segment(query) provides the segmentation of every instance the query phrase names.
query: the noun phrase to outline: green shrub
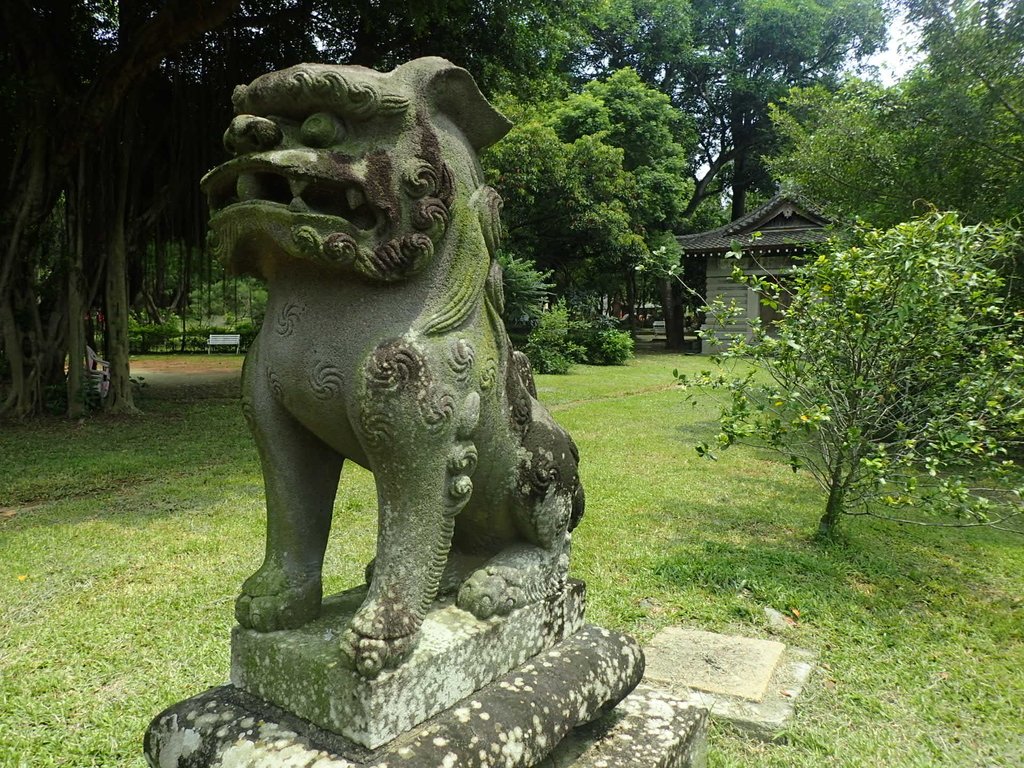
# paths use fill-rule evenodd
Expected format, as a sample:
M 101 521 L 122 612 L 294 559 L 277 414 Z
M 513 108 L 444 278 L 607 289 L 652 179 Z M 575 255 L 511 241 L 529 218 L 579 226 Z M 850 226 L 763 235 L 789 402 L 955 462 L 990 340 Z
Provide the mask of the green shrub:
M 132 354 L 173 351 L 179 348 L 181 336 L 181 328 L 178 320 L 174 320 L 160 324 L 141 324 L 130 318 L 129 323 L 129 347 Z
M 559 301 L 552 308 L 541 315 L 536 328 L 530 333 L 524 350 L 536 372 L 546 374 L 567 374 L 573 363 L 583 360 L 584 351 L 582 347 L 572 341 L 569 334 L 569 319 L 568 312 L 563 301 Z
M 246 321 L 242 321 L 235 324 L 233 330 L 228 332 L 239 333 L 241 337 L 242 350 L 246 350 L 250 348 L 259 332 L 260 328 L 260 324 Z
M 623 365 L 634 356 L 634 342 L 630 333 L 611 327 L 602 327 L 591 322 L 580 320 L 570 321 L 569 332 L 570 339 L 583 349 L 583 362 L 593 365 Z
M 819 531 L 830 536 L 844 514 L 916 520 L 917 511 L 937 513 L 959 524 L 999 523 L 1023 514 L 1024 473 L 1009 457 L 1021 446 L 1024 421 L 1024 312 L 1016 303 L 1004 268 L 1024 244 L 1024 233 L 1011 226 L 966 225 L 954 213 L 933 213 L 886 230 L 866 230 L 792 271 L 786 288 L 773 281 L 734 270 L 734 276 L 759 292 L 763 301 L 783 313 L 771 336 L 759 324 L 752 327 L 753 342 L 738 342 L 724 354 L 753 364 L 744 378 L 706 376 L 702 381 L 726 390 L 731 398 L 721 415 L 719 445 L 751 441 L 779 451 L 796 468 L 808 469 L 827 497 Z M 729 310 L 723 305 L 708 311 L 723 317 Z M 793 292 L 788 308 L 783 301 L 785 291 Z
M 533 263 L 526 259 L 520 259 L 500 251 L 497 258 L 501 265 L 504 303 L 503 317 L 506 325 L 510 330 L 529 329 L 537 323 L 544 311 L 543 306 L 549 295 L 552 286 L 548 281 L 552 273 L 538 271 Z

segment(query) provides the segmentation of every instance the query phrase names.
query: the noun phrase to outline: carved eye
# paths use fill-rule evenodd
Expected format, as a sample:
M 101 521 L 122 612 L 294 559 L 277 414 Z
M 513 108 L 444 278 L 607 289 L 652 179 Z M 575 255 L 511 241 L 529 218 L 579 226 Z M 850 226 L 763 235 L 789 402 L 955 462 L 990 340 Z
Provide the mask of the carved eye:
M 341 138 L 344 132 L 343 127 L 335 117 L 328 113 L 320 112 L 312 115 L 303 122 L 300 131 L 302 140 L 307 146 L 321 148 L 337 143 Z
M 275 122 L 269 119 L 257 116 L 244 114 L 234 117 L 224 136 L 224 146 L 231 153 L 235 155 L 269 150 L 278 145 L 282 139 L 281 130 Z

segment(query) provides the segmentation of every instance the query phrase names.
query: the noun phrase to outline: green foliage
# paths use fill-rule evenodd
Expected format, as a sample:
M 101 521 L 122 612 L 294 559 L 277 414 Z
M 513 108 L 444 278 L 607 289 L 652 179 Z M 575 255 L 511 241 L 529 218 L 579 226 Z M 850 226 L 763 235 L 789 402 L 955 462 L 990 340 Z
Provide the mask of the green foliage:
M 574 363 L 582 361 L 583 349 L 571 340 L 569 332 L 570 321 L 568 311 L 563 301 L 559 301 L 540 316 L 537 326 L 529 335 L 526 345 L 523 350 L 529 359 L 535 371 L 542 374 L 567 374 Z
M 925 59 L 907 78 L 890 88 L 851 79 L 833 94 L 822 87 L 793 90 L 771 115 L 783 143 L 770 165 L 774 174 L 816 200 L 830 204 L 839 216 L 860 217 L 875 226 L 890 226 L 922 212 L 922 202 L 944 210 L 957 210 L 969 221 L 997 221 L 1015 217 L 1024 207 L 1024 73 L 1020 64 L 1024 55 L 1024 6 L 1016 0 L 990 0 L 937 3 L 926 0 L 910 1 L 911 18 L 921 26 Z
M 1024 477 L 1010 455 L 1024 441 L 1024 309 L 1009 302 L 1005 266 L 1024 245 L 1020 231 L 1008 227 L 963 225 L 956 215 L 935 213 L 884 231 L 868 230 L 805 264 L 779 282 L 734 274 L 784 314 L 771 335 L 755 324 L 752 343 L 737 341 L 724 356 L 752 360 L 755 368 L 742 377 L 698 377 L 697 382 L 724 388 L 731 397 L 721 416 L 720 446 L 751 440 L 782 453 L 795 469 L 807 468 L 828 497 L 820 533 L 833 533 L 842 513 L 916 519 L 918 512 L 934 513 L 960 524 L 996 523 L 1020 514 Z M 782 304 L 783 292 L 792 292 L 788 309 Z
M 133 318 L 129 318 L 129 350 L 133 354 L 174 351 L 181 348 L 182 330 L 180 320 L 173 320 L 160 324 L 140 324 Z
M 634 264 L 650 250 L 650 241 L 660 233 L 681 225 L 682 207 L 693 189 L 687 177 L 687 161 L 696 140 L 691 123 L 660 93 L 644 84 L 632 70 L 622 70 L 601 81 L 590 82 L 581 93 L 531 108 L 508 100 L 500 106 L 518 119 L 510 134 L 482 158 L 491 178 L 504 199 L 508 250 L 553 273 L 563 293 L 569 286 L 619 288 Z
M 265 314 L 268 297 L 267 287 L 263 282 L 251 277 L 230 277 L 223 274 L 225 268 L 218 263 L 216 270 L 220 273 L 219 278 L 198 285 L 190 292 L 188 318 L 199 323 L 232 327 L 240 323 L 261 324 Z
M 794 86 L 830 82 L 849 61 L 877 51 L 884 37 L 883 5 L 875 0 L 806 0 L 800 3 L 775 0 L 729 3 L 700 0 L 686 4 L 670 0 L 615 0 L 600 5 L 592 23 L 593 45 L 585 52 L 589 71 L 606 74 L 627 66 L 637 70 L 642 80 L 669 96 L 673 104 L 690 117 L 700 138 L 688 162 L 689 177 L 696 182 L 682 207 L 688 217 L 696 214 L 705 199 L 714 209 L 725 190 L 732 191 L 735 215 L 741 214 L 746 190 L 769 192 L 774 186 L 760 159 L 771 151 L 777 139 L 768 115 L 768 106 Z
M 845 219 L 859 218 L 876 226 L 890 226 L 919 214 L 926 205 L 958 211 L 969 221 L 999 220 L 1015 216 L 1024 206 L 1024 164 L 1018 149 L 1024 140 L 1024 124 L 1008 125 L 980 88 L 951 88 L 948 79 L 923 66 L 905 81 L 890 87 L 850 79 L 835 94 L 823 88 L 795 89 L 772 112 L 774 123 L 785 142 L 785 150 L 769 161 L 772 172 L 786 184 L 829 207 L 832 214 Z
M 666 160 L 681 157 L 686 161 L 686 150 L 696 146 L 697 139 L 692 120 L 684 113 L 673 108 L 668 96 L 644 83 L 635 70 L 626 67 L 611 73 L 607 78 L 589 81 L 579 95 L 570 96 L 554 113 L 555 128 L 563 140 L 570 142 L 586 134 L 606 133 L 609 144 L 624 149 L 624 167 L 631 171 L 644 167 L 655 167 Z
M 251 346 L 259 331 L 259 325 L 244 320 L 232 323 L 188 322 L 183 333 L 180 320 L 174 320 L 161 324 L 140 324 L 133 319 L 129 320 L 129 345 L 132 354 L 145 354 L 175 352 L 207 352 L 209 334 L 239 333 L 241 337 L 241 346 L 243 350 Z
M 587 363 L 594 365 L 625 365 L 634 355 L 634 340 L 629 332 L 613 329 L 604 329 L 599 331 L 587 340 L 584 346 Z
M 570 320 L 568 331 L 570 340 L 581 349 L 581 362 L 599 366 L 624 365 L 633 358 L 635 345 L 632 335 L 628 331 L 618 330 L 616 322 L 609 318 L 599 316 L 586 319 L 576 318 Z
M 633 179 L 622 170 L 622 151 L 604 143 L 599 136 L 587 135 L 571 143 L 562 142 L 551 126 L 535 117 L 515 126 L 506 139 L 487 152 L 485 161 L 494 184 L 504 199 L 507 231 L 506 248 L 517 256 L 534 262 L 542 270 L 557 269 L 561 272 L 577 267 L 591 257 L 624 258 L 632 249 L 643 247 L 631 230 L 629 212 L 624 201 L 633 196 Z
M 551 273 L 538 271 L 532 263 L 524 259 L 520 259 L 503 251 L 499 251 L 498 259 L 502 267 L 504 306 L 503 315 L 506 325 L 513 329 L 526 328 L 534 324 L 541 316 L 552 286 L 548 281 Z

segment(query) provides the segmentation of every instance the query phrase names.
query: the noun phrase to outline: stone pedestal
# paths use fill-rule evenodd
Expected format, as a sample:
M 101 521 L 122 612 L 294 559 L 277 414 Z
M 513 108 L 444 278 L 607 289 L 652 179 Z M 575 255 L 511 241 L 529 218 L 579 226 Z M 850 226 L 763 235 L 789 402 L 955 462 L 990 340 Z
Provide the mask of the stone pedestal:
M 666 692 L 644 687 L 627 697 L 620 708 L 607 712 L 638 683 L 643 671 L 642 650 L 630 637 L 592 626 L 586 627 L 421 724 L 374 750 L 316 726 L 233 686 L 222 686 L 171 707 L 154 720 L 144 740 L 147 759 L 153 768 L 370 768 L 527 768 L 540 765 L 548 768 L 618 766 L 670 768 L 702 765 L 705 714 Z
M 420 640 L 411 657 L 396 669 L 387 670 L 370 680 L 353 671 L 340 651 L 339 637 L 365 596 L 365 587 L 325 599 L 321 617 L 294 631 L 261 633 L 236 627 L 232 635 L 232 684 L 316 725 L 370 749 L 384 744 L 583 628 L 585 588 L 582 582 L 572 580 L 561 594 L 515 611 L 506 617 L 480 620 L 448 601 L 438 601 L 425 619 Z
M 605 716 L 572 732 L 537 768 L 705 768 L 707 755 L 707 710 L 692 706 L 663 689 L 642 683 Z
M 362 588 L 326 599 L 321 617 L 298 630 L 258 633 L 236 628 L 232 637 L 232 682 L 170 707 L 154 719 L 144 741 L 147 760 L 153 768 L 381 768 L 394 765 L 406 768 L 550 768 L 620 766 L 667 768 L 702 765 L 706 713 L 662 690 L 646 687 L 634 691 L 644 672 L 644 652 L 631 637 L 583 623 L 585 589 L 582 582 L 570 582 L 561 594 L 503 617 L 481 620 L 445 601 L 437 602 L 424 621 L 422 638 L 408 661 L 369 680 L 353 670 L 338 646 L 341 633 L 363 598 Z

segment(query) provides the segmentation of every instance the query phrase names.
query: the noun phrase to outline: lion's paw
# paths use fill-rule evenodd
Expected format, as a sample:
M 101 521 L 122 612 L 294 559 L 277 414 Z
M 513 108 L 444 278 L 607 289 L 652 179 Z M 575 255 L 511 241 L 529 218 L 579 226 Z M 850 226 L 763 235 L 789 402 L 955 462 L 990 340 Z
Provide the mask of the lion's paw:
M 344 634 L 341 643 L 342 651 L 351 658 L 357 671 L 365 677 L 374 678 L 383 670 L 397 666 L 412 652 L 418 638 L 422 617 L 387 601 L 370 600 L 356 612 Z
M 489 566 L 478 570 L 465 580 L 459 590 L 457 601 L 459 607 L 472 613 L 478 618 L 485 619 L 495 615 L 504 616 L 527 603 L 527 595 L 519 582 L 522 576 L 516 571 L 507 567 Z
M 276 567 L 265 565 L 244 582 L 241 593 L 235 602 L 235 616 L 241 626 L 257 631 L 264 632 L 297 628 L 319 616 L 322 598 L 322 587 L 320 579 L 312 577 L 297 584 Z
M 366 678 L 376 678 L 382 670 L 396 667 L 411 654 L 418 638 L 418 632 L 398 638 L 384 638 L 366 637 L 350 626 L 344 634 L 341 642 L 342 650 L 352 660 L 356 670 Z

